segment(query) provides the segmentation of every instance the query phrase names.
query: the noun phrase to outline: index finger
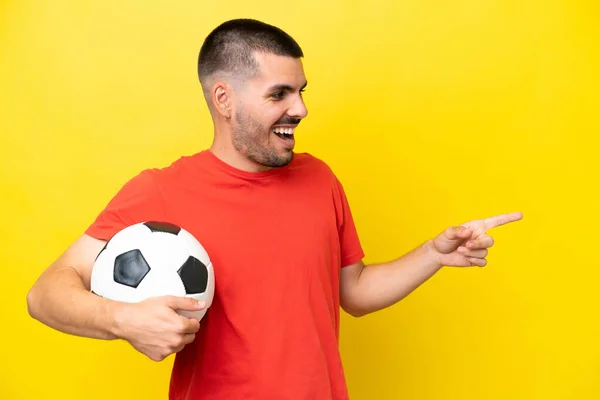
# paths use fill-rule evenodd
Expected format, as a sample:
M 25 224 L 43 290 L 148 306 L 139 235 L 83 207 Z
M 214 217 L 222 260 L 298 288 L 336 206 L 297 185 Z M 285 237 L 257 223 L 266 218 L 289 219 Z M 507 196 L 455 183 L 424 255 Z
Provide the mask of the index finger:
M 522 212 L 512 212 L 514 213 L 503 214 L 488 218 L 484 219 L 485 230 L 492 228 L 510 223 L 519 220 L 523 218 Z

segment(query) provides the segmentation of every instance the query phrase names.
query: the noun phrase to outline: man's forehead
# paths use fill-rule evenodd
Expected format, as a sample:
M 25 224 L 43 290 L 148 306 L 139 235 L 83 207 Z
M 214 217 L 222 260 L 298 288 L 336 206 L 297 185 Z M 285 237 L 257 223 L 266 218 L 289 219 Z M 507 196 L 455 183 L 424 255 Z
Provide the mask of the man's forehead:
M 270 53 L 255 53 L 255 58 L 258 64 L 258 73 L 256 77 L 262 84 L 271 85 L 277 84 L 288 85 L 298 89 L 305 85 L 306 80 L 301 59 L 287 56 L 281 56 Z

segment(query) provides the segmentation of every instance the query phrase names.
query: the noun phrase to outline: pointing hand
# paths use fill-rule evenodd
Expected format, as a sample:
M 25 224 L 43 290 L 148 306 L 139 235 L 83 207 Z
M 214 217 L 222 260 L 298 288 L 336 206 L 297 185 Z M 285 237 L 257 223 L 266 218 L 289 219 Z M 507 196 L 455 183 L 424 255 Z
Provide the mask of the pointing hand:
M 441 266 L 453 266 L 462 267 L 477 266 L 484 267 L 487 263 L 486 257 L 488 254 L 488 248 L 494 244 L 494 239 L 486 233 L 488 229 L 520 220 L 524 216 L 519 212 L 504 214 L 484 219 L 471 221 L 458 226 L 450 227 L 433 239 L 432 244 Z

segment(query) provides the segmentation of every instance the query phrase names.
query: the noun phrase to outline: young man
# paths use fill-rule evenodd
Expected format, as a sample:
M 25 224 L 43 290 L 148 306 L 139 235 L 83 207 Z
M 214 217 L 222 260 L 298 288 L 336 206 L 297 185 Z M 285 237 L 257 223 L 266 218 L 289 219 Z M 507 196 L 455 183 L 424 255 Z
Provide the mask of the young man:
M 81 237 L 42 274 L 27 296 L 30 316 L 64 333 L 103 339 L 122 339 L 150 358 L 158 361 L 176 352 L 170 388 L 170 399 L 347 399 L 348 395 L 338 348 L 339 308 L 358 317 L 389 306 L 402 299 L 444 266 L 485 266 L 487 250 L 494 242 L 485 230 L 522 218 L 519 212 L 453 226 L 399 259 L 382 264 L 365 266 L 362 261 L 364 255 L 342 186 L 326 164 L 310 155 L 294 153 L 295 129 L 308 113 L 301 94 L 307 84 L 301 60 L 304 54 L 296 42 L 280 29 L 254 20 L 233 20 L 220 25 L 207 37 L 200 51 L 198 73 L 214 126 L 214 140 L 210 149 L 181 158 L 166 168 L 146 170 L 127 182 Z M 175 309 L 194 310 L 204 307 L 193 300 L 169 296 L 150 299 L 134 305 L 110 301 L 90 293 L 90 274 L 95 258 L 108 239 L 126 226 L 148 220 L 172 222 L 190 231 L 207 250 L 213 262 L 216 278 L 216 296 L 202 323 L 176 314 Z

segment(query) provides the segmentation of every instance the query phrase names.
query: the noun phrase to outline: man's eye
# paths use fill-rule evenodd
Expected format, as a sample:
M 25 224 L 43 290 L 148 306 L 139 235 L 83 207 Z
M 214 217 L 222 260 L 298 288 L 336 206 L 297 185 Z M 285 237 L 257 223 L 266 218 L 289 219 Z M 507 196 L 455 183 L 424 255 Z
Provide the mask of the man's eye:
M 281 100 L 284 96 L 284 93 L 282 92 L 277 92 L 273 94 L 272 97 L 279 100 L 280 98 Z

